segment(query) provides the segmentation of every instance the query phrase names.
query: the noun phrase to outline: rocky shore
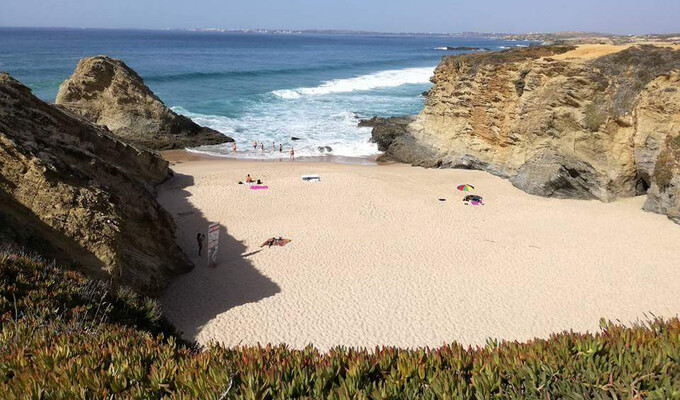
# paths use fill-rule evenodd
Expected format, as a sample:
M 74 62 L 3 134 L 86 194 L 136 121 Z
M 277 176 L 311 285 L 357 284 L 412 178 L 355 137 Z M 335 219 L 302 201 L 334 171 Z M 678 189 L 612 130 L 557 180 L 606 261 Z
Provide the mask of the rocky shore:
M 175 242 L 175 226 L 171 217 L 155 200 L 155 186 L 164 181 L 172 174 L 166 161 L 155 153 L 121 141 L 105 127 L 95 125 L 64 109 L 45 103 L 34 96 L 29 89 L 5 73 L 0 73 L 0 241 L 3 245 L 35 253 L 100 278 L 127 285 L 146 295 L 158 295 L 172 276 L 190 271 L 194 266 Z
M 611 200 L 648 193 L 648 199 L 643 209 L 668 215 L 674 221 L 680 223 L 680 98 L 680 51 L 678 46 L 660 46 L 642 45 L 592 49 L 569 46 L 534 47 L 493 53 L 480 53 L 445 57 L 435 71 L 425 109 L 414 119 L 401 117 L 374 120 L 373 139 L 385 153 L 382 159 L 429 167 L 465 168 L 484 170 L 509 179 L 517 187 L 531 194 L 551 197 Z
M 55 103 L 68 109 L 91 122 L 108 127 L 115 135 L 131 143 L 158 150 L 176 149 L 232 142 L 232 139 L 212 129 L 200 126 L 187 117 L 177 114 L 168 108 L 144 83 L 142 78 L 122 61 L 105 56 L 98 56 L 81 59 L 72 76 L 61 84 Z

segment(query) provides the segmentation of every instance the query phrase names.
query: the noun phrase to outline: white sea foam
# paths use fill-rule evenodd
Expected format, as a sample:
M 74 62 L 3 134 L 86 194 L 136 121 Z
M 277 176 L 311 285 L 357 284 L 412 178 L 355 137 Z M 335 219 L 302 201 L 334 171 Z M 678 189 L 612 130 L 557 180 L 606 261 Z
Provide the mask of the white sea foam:
M 181 107 L 172 108 L 177 112 L 190 118 L 199 124 L 217 130 L 236 139 L 237 153 L 233 152 L 231 144 L 201 147 L 193 150 L 219 156 L 253 159 L 272 159 L 287 158 L 291 147 L 295 149 L 296 157 L 316 157 L 330 154 L 341 157 L 371 157 L 379 154 L 376 144 L 370 142 L 371 128 L 357 126 L 359 118 L 353 111 L 362 109 L 365 117 L 376 115 L 394 115 L 396 110 L 413 110 L 413 104 L 423 104 L 419 93 L 427 89 L 433 67 L 383 71 L 351 78 L 327 81 L 316 87 L 279 90 L 273 93 L 263 94 L 244 107 L 243 111 L 231 117 L 191 112 Z M 264 144 L 264 150 L 251 146 L 254 141 Z M 399 86 L 408 84 L 420 84 L 417 88 Z M 280 143 L 284 151 L 277 151 Z M 300 138 L 294 142 L 291 137 Z
M 263 108 L 238 118 L 192 113 L 180 107 L 173 108 L 173 110 L 190 118 L 201 125 L 210 127 L 235 138 L 238 152 L 233 153 L 231 144 L 201 147 L 192 151 L 219 156 L 248 159 L 272 159 L 287 158 L 290 147 L 294 148 L 297 157 L 315 157 L 323 155 L 330 155 L 346 157 L 369 157 L 379 154 L 376 144 L 369 142 L 371 128 L 357 127 L 359 120 L 353 113 L 347 111 L 331 113 L 322 106 L 317 109 L 313 107 L 305 107 L 301 109 Z M 255 150 L 252 145 L 255 140 L 259 146 Z M 279 144 L 283 145 L 283 152 L 278 152 Z M 298 137 L 298 141 L 291 141 L 292 136 Z M 260 143 L 264 143 L 265 149 L 261 150 Z M 325 149 L 326 145 L 331 148 L 330 153 Z
M 433 67 L 425 67 L 423 68 L 410 68 L 395 70 L 387 70 L 355 77 L 342 79 L 336 79 L 324 82 L 318 86 L 293 89 L 278 90 L 271 92 L 276 96 L 283 99 L 296 99 L 304 95 L 323 95 L 335 93 L 346 93 L 358 91 L 366 91 L 381 88 L 385 88 L 396 87 L 408 84 L 417 84 L 428 83 L 433 73 Z
M 447 47 L 436 47 L 433 49 L 438 50 L 447 50 Z

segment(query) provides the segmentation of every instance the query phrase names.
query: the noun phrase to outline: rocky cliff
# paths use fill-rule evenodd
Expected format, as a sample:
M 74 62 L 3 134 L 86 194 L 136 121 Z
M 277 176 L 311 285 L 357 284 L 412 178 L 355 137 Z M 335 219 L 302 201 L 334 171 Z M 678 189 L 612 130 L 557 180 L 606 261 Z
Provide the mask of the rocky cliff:
M 676 47 L 643 46 L 620 47 L 603 55 L 573 47 L 538 47 L 494 53 L 478 53 L 444 58 L 432 77 L 433 86 L 423 111 L 417 118 L 396 130 L 378 126 L 374 130 L 374 139 L 385 153 L 383 158 L 425 166 L 481 169 L 510 179 L 516 187 L 536 195 L 610 201 L 620 197 L 649 193 L 645 209 L 666 214 L 677 221 L 680 217 L 679 150 L 680 120 L 680 50 Z
M 85 121 L 75 115 L 39 100 L 24 86 L 5 73 L 0 73 L 0 241 L 6 245 L 21 246 L 93 275 L 124 283 L 146 294 L 158 294 L 172 276 L 189 271 L 193 266 L 174 241 L 174 222 L 155 200 L 153 187 L 169 177 L 168 163 L 154 153 L 131 146 L 117 139 L 105 128 Z
M 73 75 L 62 83 L 56 98 L 56 103 L 80 115 L 90 121 L 107 127 L 115 134 L 128 142 L 159 150 L 173 149 L 223 143 L 234 140 L 211 129 L 199 126 L 188 118 L 174 113 L 145 85 L 142 78 L 122 61 L 105 56 L 97 56 L 80 60 Z

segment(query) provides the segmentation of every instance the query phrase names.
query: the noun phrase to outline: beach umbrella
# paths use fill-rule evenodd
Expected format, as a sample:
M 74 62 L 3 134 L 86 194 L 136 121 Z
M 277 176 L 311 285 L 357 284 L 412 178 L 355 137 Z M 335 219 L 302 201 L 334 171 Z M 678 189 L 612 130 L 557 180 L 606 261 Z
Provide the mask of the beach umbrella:
M 470 191 L 474 190 L 474 186 L 468 184 L 465 184 L 457 186 L 457 189 L 460 191 Z

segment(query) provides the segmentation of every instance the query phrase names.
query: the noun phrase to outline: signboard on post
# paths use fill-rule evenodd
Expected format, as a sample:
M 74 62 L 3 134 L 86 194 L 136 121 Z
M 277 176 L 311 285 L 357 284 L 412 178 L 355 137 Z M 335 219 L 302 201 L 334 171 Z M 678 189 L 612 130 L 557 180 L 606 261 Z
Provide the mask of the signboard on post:
M 208 243 L 207 247 L 208 257 L 208 267 L 215 267 L 217 263 L 217 259 L 219 236 L 219 223 L 210 223 L 208 230 Z

